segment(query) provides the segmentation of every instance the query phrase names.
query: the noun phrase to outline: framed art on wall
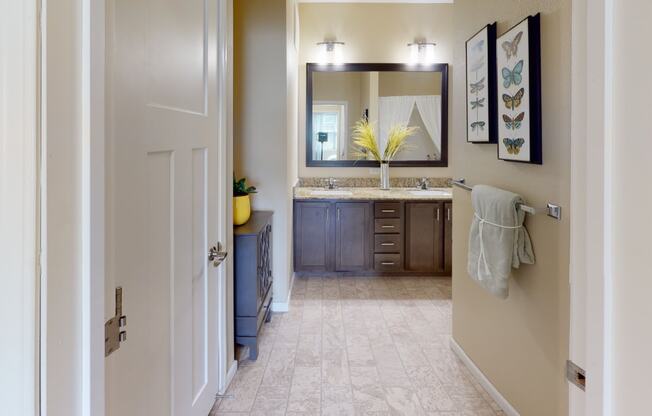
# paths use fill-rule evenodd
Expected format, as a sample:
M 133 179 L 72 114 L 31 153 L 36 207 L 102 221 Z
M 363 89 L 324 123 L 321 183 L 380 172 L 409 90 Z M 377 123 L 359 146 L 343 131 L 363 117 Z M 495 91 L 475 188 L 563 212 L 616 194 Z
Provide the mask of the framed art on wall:
M 498 99 L 498 158 L 504 160 L 538 164 L 542 164 L 542 127 L 541 104 L 541 63 L 540 40 L 540 14 L 526 18 L 497 39 Z
M 497 143 L 496 99 L 496 22 L 484 27 L 466 42 L 466 97 L 467 119 L 467 141 L 473 143 Z

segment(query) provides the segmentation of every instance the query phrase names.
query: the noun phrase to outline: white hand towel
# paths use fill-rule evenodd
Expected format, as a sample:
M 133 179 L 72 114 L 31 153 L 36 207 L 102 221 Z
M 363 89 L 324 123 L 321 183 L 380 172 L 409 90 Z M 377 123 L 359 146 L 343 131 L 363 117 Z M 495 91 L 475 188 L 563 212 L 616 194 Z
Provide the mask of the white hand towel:
M 475 213 L 469 235 L 468 272 L 471 277 L 490 292 L 501 298 L 507 298 L 509 291 L 508 281 L 512 268 L 518 268 L 521 263 L 534 264 L 535 258 L 530 237 L 524 225 L 525 213 L 517 208 L 518 204 L 524 202 L 520 196 L 511 192 L 484 185 L 476 185 L 472 192 L 472 202 Z

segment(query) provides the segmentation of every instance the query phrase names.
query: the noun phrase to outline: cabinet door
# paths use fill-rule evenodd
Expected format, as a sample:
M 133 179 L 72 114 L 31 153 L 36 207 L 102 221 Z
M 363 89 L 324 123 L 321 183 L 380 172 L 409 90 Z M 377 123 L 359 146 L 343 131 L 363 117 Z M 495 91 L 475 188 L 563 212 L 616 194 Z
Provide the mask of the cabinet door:
M 315 272 L 332 270 L 330 235 L 331 235 L 331 204 L 327 202 L 302 202 L 295 202 L 294 222 L 294 245 L 295 271 L 300 272 Z
M 443 211 L 443 204 L 439 202 L 410 202 L 406 204 L 406 270 L 415 272 L 434 273 L 443 271 L 443 248 L 442 239 L 444 214 Z
M 452 273 L 452 232 L 453 206 L 452 202 L 446 202 L 444 205 L 445 220 L 444 231 L 444 269 L 445 273 L 450 274 Z
M 370 223 L 371 215 L 371 205 L 367 202 L 362 202 L 358 203 L 336 203 L 336 234 L 335 255 L 336 271 L 360 271 L 370 269 L 371 247 L 371 241 L 372 239 Z

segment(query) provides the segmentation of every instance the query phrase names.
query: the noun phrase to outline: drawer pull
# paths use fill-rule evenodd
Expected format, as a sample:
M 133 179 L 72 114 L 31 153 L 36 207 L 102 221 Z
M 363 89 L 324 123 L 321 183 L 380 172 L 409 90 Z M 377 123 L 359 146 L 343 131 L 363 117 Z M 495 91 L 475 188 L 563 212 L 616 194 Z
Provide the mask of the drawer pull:
M 384 209 L 380 212 L 385 213 L 395 213 L 396 211 L 392 209 Z
M 381 262 L 381 265 L 386 266 L 391 266 L 396 264 L 393 262 Z
M 381 246 L 395 246 L 395 243 L 381 243 Z
M 391 225 L 382 225 L 381 228 L 386 229 L 392 229 L 396 227 L 392 225 Z

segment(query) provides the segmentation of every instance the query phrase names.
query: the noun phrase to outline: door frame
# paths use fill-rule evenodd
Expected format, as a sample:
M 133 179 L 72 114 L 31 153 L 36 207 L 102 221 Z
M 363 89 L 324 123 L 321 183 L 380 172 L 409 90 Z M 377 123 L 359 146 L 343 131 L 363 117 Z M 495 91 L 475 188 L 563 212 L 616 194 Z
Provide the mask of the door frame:
M 39 22 L 40 4 L 39 0 L 24 1 L 0 3 L 0 65 L 3 75 L 0 80 L 0 149 L 0 166 L 3 176 L 0 186 L 0 249 L 2 261 L 0 268 L 4 295 L 0 303 L 0 313 L 6 318 L 3 324 L 3 341 L 0 347 L 0 401 L 8 414 L 35 415 L 40 414 L 40 322 L 40 223 L 41 203 L 39 185 L 41 141 L 40 101 L 40 59 L 41 43 Z
M 572 74 L 571 207 L 573 218 L 571 222 L 570 309 L 569 359 L 585 369 L 587 375 L 585 392 L 569 383 L 569 416 L 611 416 L 613 388 L 612 383 L 612 347 L 613 343 L 612 326 L 612 274 L 611 253 L 613 221 L 612 173 L 613 147 L 613 45 L 614 39 L 613 20 L 614 0 L 573 0 L 572 5 Z
M 81 335 L 82 355 L 82 415 L 101 416 L 105 411 L 105 368 L 104 345 L 105 299 L 105 180 L 105 81 L 106 1 L 82 0 L 82 192 L 82 331 Z M 219 106 L 219 180 L 218 186 L 220 224 L 225 224 L 218 231 L 219 238 L 229 250 L 232 239 L 231 202 L 232 129 L 232 26 L 233 15 L 232 0 L 219 0 L 218 87 L 221 92 Z M 235 371 L 235 363 L 227 363 L 228 339 L 227 281 L 232 269 L 229 262 L 218 270 L 218 346 L 218 394 L 225 391 Z

